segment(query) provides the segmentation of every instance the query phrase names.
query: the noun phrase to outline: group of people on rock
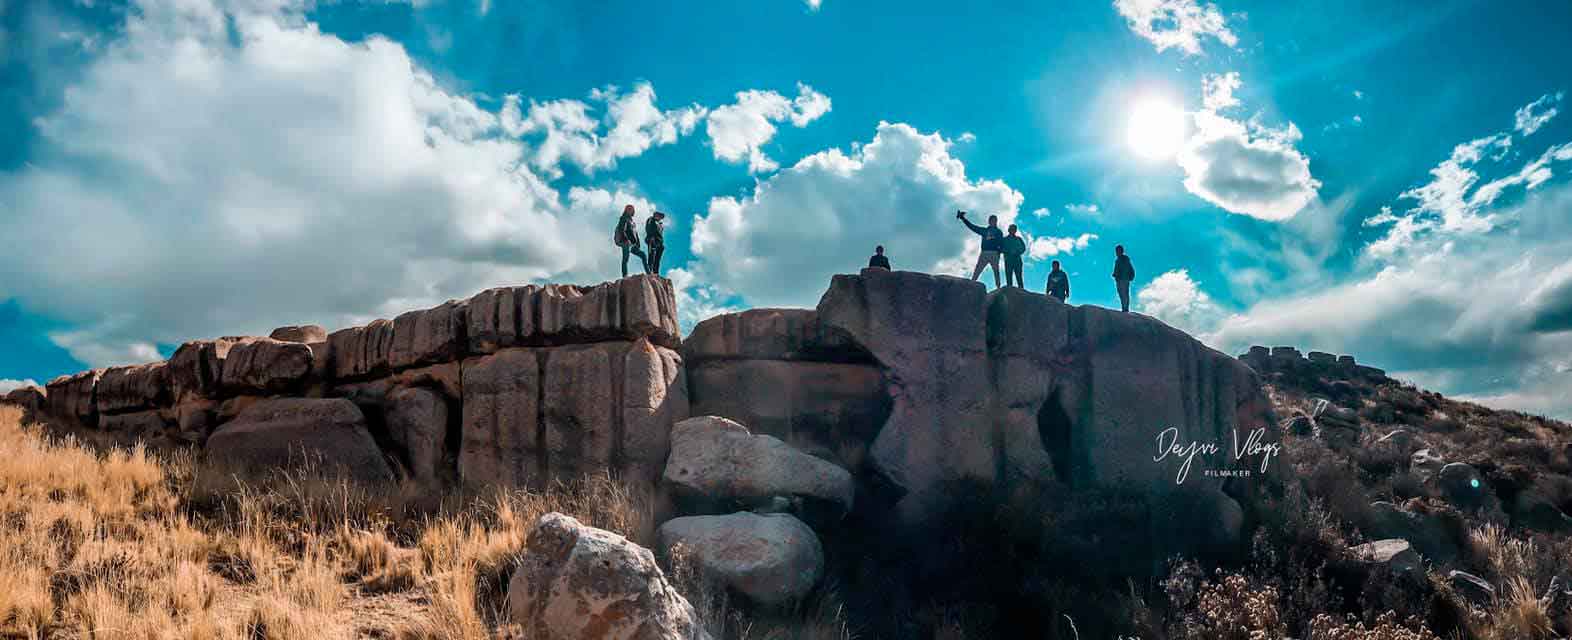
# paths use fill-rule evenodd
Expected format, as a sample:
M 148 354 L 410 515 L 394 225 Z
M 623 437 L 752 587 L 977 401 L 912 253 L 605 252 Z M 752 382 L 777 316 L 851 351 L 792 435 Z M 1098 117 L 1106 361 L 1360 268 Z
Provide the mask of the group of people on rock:
M 1025 288 L 1023 269 L 1027 245 L 1016 224 L 1009 225 L 1007 232 L 998 227 L 998 216 L 990 214 L 986 226 L 979 226 L 968 220 L 966 211 L 957 211 L 956 218 L 982 238 L 981 249 L 971 279 L 977 281 L 985 268 L 992 268 L 996 288 L 1001 287 L 999 273 L 1001 257 L 1004 265 L 1006 286 Z M 667 214 L 656 210 L 645 222 L 645 234 L 642 248 L 635 221 L 635 207 L 630 203 L 624 209 L 614 231 L 614 242 L 622 251 L 621 267 L 623 277 L 628 276 L 628 259 L 631 254 L 639 257 L 646 273 L 659 275 L 664 246 L 663 222 Z M 1134 267 L 1121 244 L 1115 247 L 1116 260 L 1112 274 L 1124 313 L 1129 311 L 1130 284 L 1135 278 Z M 1047 278 L 1046 293 L 1062 302 L 1067 300 L 1070 294 L 1069 278 L 1058 260 L 1052 260 L 1052 269 Z M 881 244 L 869 260 L 868 268 L 892 269 L 891 264 Z

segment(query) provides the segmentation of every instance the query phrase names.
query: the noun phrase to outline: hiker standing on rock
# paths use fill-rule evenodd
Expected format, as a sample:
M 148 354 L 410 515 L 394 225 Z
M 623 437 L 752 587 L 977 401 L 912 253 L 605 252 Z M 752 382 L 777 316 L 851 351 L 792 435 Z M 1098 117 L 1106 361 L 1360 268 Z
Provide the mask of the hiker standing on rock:
M 1052 260 L 1052 269 L 1047 279 L 1047 294 L 1057 299 L 1061 302 L 1065 302 L 1070 294 L 1070 287 L 1068 275 L 1061 268 L 1060 261 Z
M 881 268 L 887 270 L 891 270 L 891 263 L 885 255 L 883 245 L 876 246 L 875 253 L 869 260 L 868 268 Z
M 997 225 L 998 219 L 996 215 L 989 215 L 987 227 L 980 227 L 967 220 L 965 211 L 957 211 L 957 218 L 972 231 L 982 237 L 981 250 L 971 280 L 977 281 L 985 266 L 992 268 L 996 288 L 1000 287 L 999 264 L 1002 248 L 1002 242 L 1004 235 Z
M 1008 235 L 1002 239 L 1002 246 L 1006 275 L 1006 285 L 1024 289 L 1023 264 L 1024 255 L 1027 250 L 1027 246 L 1022 236 L 1018 235 L 1018 226 L 1013 224 L 1008 229 Z
M 637 255 L 645 266 L 645 270 L 648 271 L 648 260 L 645 253 L 640 249 L 640 241 L 635 228 L 634 220 L 635 210 L 633 205 L 629 204 L 625 207 L 614 232 L 614 243 L 622 249 L 621 269 L 624 279 L 628 274 L 628 258 L 630 254 Z
M 1112 276 L 1115 279 L 1123 313 L 1129 311 L 1130 296 L 1129 291 L 1130 283 L 1135 277 L 1135 270 L 1122 245 L 1117 245 L 1115 249 L 1116 255 L 1116 262 Z
M 648 255 L 646 259 L 646 272 L 659 276 L 661 261 L 664 249 L 663 221 L 667 215 L 656 210 L 647 221 L 645 227 L 645 242 L 648 248 Z

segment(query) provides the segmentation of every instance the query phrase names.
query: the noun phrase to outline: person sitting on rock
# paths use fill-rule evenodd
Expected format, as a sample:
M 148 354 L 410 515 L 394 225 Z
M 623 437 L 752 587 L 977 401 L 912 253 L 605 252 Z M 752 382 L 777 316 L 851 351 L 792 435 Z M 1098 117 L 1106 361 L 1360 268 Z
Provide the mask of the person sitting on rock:
M 635 208 L 632 204 L 628 204 L 622 213 L 614 233 L 614 243 L 622 249 L 621 269 L 623 278 L 628 277 L 628 259 L 630 254 L 638 256 L 648 272 L 648 261 L 646 255 L 640 247 L 640 241 L 634 225 Z
M 971 280 L 977 281 L 985 266 L 992 268 L 996 288 L 1000 287 L 999 264 L 1002 248 L 1003 233 L 998 226 L 998 217 L 990 214 L 987 227 L 980 227 L 967 220 L 965 211 L 958 211 L 957 216 L 970 230 L 982 237 L 981 249 Z
M 890 262 L 884 253 L 885 249 L 881 244 L 875 248 L 875 254 L 869 258 L 868 268 L 881 268 L 886 270 L 890 270 L 891 266 Z
M 1116 255 L 1116 262 L 1112 276 L 1115 279 L 1123 313 L 1129 311 L 1130 298 L 1129 289 L 1131 281 L 1135 278 L 1135 271 L 1131 262 L 1122 245 L 1117 245 L 1115 249 Z
M 1027 248 L 1024 238 L 1018 234 L 1018 226 L 1013 224 L 1008 227 L 1008 235 L 1001 240 L 1006 274 L 1006 285 L 1024 288 L 1023 261 Z
M 667 215 L 662 212 L 656 210 L 647 221 L 645 227 L 645 242 L 648 249 L 646 260 L 646 272 L 659 276 L 661 260 L 664 250 L 663 221 Z
M 1070 294 L 1070 287 L 1068 275 L 1061 268 L 1060 260 L 1052 260 L 1052 269 L 1047 279 L 1047 294 L 1057 299 L 1061 302 L 1065 302 Z

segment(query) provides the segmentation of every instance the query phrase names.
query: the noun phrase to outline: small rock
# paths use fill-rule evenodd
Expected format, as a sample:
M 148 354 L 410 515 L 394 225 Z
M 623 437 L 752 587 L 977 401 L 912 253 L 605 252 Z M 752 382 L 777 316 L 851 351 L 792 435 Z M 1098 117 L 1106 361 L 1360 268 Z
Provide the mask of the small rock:
M 798 600 L 810 591 L 823 573 L 824 559 L 821 545 L 815 533 L 798 519 L 788 514 L 760 514 L 741 512 L 722 516 L 693 516 L 674 519 L 661 526 L 658 533 L 662 549 L 669 553 L 675 545 L 680 544 L 693 554 L 705 575 L 761 604 L 774 605 Z
M 1421 562 L 1420 557 L 1412 549 L 1410 544 L 1404 539 L 1383 539 L 1351 547 L 1349 551 L 1353 558 L 1362 563 L 1373 565 L 1385 565 L 1397 573 L 1404 573 L 1418 568 Z
M 526 637 L 544 640 L 614 639 L 621 640 L 708 640 L 690 603 L 668 582 L 650 551 L 613 533 L 584 525 L 569 516 L 554 512 L 541 516 L 528 537 L 523 558 L 509 583 L 507 605 L 513 621 L 523 626 Z

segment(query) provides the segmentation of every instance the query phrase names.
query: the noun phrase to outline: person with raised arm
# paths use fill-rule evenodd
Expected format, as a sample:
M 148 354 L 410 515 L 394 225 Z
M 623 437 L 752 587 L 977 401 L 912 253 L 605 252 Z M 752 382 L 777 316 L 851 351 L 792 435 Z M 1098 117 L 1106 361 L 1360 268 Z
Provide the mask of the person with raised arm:
M 998 217 L 990 214 L 986 228 L 969 222 L 966 211 L 958 211 L 956 217 L 970 230 L 982 237 L 981 250 L 971 280 L 977 281 L 985 267 L 992 267 L 996 288 L 1000 287 L 999 263 L 1003 247 L 1002 243 L 1004 235 L 998 226 Z

